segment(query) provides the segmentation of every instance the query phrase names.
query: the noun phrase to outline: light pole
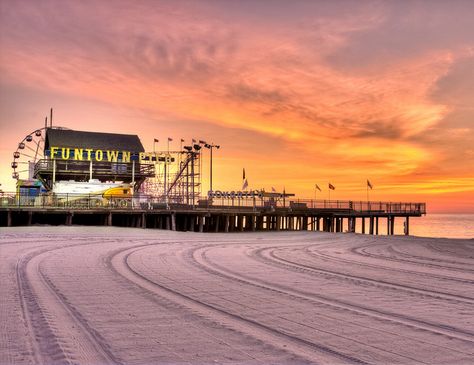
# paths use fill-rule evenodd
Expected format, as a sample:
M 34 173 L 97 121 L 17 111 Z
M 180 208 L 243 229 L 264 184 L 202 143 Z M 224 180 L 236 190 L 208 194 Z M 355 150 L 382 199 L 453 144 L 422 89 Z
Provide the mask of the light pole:
M 211 144 L 205 143 L 205 145 L 204 146 L 209 149 L 210 149 L 210 192 L 212 193 L 212 187 L 213 169 L 213 150 L 214 148 L 218 149 L 221 147 L 218 145 L 216 145 L 212 143 Z
M 201 152 L 198 151 L 202 148 L 200 144 L 193 144 L 194 151 L 192 153 L 191 158 L 192 156 L 191 165 L 191 174 L 192 194 L 192 204 L 194 207 L 195 203 L 195 169 L 194 171 L 195 160 L 196 156 Z M 198 165 L 198 167 L 200 171 L 200 167 Z M 201 163 L 199 159 L 199 164 Z

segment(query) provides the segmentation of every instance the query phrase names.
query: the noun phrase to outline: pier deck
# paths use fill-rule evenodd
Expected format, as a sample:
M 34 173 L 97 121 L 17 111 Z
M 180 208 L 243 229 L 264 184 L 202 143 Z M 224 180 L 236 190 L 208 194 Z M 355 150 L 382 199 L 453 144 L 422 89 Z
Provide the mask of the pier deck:
M 360 233 L 394 235 L 395 218 L 403 218 L 404 233 L 409 235 L 409 217 L 421 217 L 426 211 L 426 205 L 421 203 L 365 202 L 341 201 L 293 201 L 282 205 L 255 204 L 251 206 L 239 204 L 209 204 L 208 202 L 198 205 L 141 203 L 130 200 L 122 207 L 117 204 L 109 204 L 105 206 L 93 206 L 94 202 L 90 200 L 77 206 L 71 203 L 51 205 L 26 204 L 19 201 L 0 206 L 0 226 L 25 226 L 39 224 L 62 225 L 98 225 L 163 229 L 181 231 L 211 232 L 266 231 L 295 230 L 337 232 L 354 232 L 360 223 Z M 379 224 L 381 219 L 386 219 L 386 232 L 381 232 Z

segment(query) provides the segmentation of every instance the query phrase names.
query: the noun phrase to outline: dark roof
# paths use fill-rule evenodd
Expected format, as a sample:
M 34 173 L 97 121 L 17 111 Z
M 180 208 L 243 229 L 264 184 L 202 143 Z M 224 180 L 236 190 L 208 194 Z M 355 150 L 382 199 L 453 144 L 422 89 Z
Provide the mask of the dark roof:
M 64 129 L 53 129 L 49 128 L 46 132 L 45 146 L 45 150 L 49 150 L 51 146 L 56 147 L 87 148 L 106 150 L 113 150 L 137 152 L 144 152 L 144 148 L 138 136 L 134 135 L 107 133 L 92 132 L 68 130 Z

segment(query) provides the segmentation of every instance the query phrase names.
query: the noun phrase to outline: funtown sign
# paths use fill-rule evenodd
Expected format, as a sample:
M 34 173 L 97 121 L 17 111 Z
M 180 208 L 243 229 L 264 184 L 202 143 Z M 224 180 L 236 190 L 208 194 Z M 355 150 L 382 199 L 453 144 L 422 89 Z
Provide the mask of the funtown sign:
M 56 147 L 52 147 L 45 153 L 52 159 L 80 161 L 95 161 L 99 162 L 103 161 L 108 162 L 125 162 L 137 161 L 140 163 L 144 161 L 166 161 L 166 156 L 162 157 L 158 157 L 157 154 L 147 153 L 143 152 L 137 153 L 129 151 L 109 150 L 86 148 Z M 167 162 L 172 162 L 173 159 L 168 157 L 169 161 Z

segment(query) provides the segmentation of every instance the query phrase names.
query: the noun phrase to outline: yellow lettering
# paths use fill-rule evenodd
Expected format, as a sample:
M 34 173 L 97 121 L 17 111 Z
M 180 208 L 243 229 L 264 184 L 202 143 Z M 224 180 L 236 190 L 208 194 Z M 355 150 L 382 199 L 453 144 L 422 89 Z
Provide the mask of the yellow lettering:
M 66 160 L 69 159 L 70 155 L 70 148 L 62 148 L 62 159 Z M 66 152 L 68 153 L 65 153 Z
M 83 160 L 83 149 L 81 149 L 75 148 L 74 153 L 74 160 Z
M 57 151 L 58 149 L 58 147 L 51 147 L 51 152 L 50 150 L 51 154 L 51 159 L 54 159 Z
M 145 158 L 146 154 L 147 153 L 141 152 L 139 154 L 139 163 L 142 163 Z
M 90 162 L 91 158 L 91 152 L 94 150 L 92 149 L 86 149 L 87 155 L 87 160 L 89 160 Z
M 103 151 L 101 150 L 96 150 L 95 155 L 96 162 L 97 161 L 102 161 L 103 159 Z
M 130 162 L 131 160 L 131 152 L 122 151 L 122 162 Z
M 118 151 L 111 151 L 107 150 L 107 158 L 109 162 L 117 162 L 118 158 Z

